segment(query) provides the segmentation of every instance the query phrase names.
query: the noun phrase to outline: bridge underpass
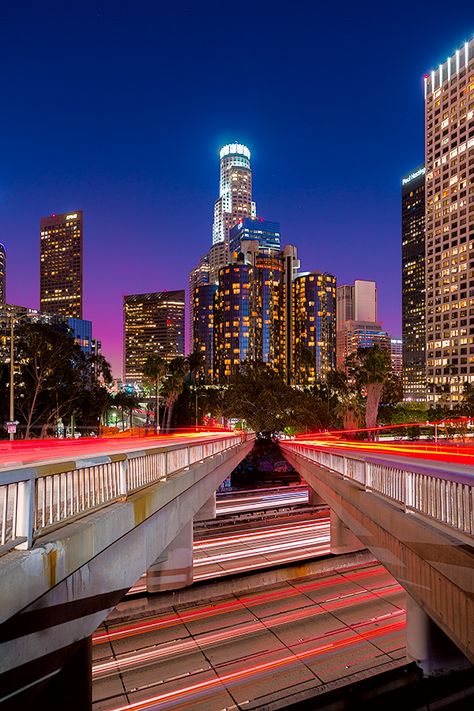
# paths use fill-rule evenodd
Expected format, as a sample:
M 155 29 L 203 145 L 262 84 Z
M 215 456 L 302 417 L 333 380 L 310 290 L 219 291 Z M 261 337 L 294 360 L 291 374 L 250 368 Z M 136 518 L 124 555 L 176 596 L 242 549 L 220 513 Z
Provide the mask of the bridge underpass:
M 429 451 L 403 456 L 392 446 L 390 454 L 374 445 L 365 453 L 361 442 L 352 450 L 342 443 L 283 441 L 281 445 L 285 456 L 310 486 L 331 508 L 331 551 L 337 554 L 367 547 L 407 591 L 407 651 L 419 664 L 427 675 L 463 668 L 474 662 L 474 479 L 471 466 L 431 459 Z
M 215 509 L 215 490 L 254 445 L 250 439 L 231 433 L 185 437 L 158 447 L 159 440 L 140 441 L 133 448 L 115 445 L 107 455 L 101 442 L 81 449 L 82 459 L 57 459 L 46 462 L 34 461 L 34 456 L 28 456 L 29 464 L 1 469 L 0 491 L 2 498 L 0 577 L 1 614 L 0 623 L 0 703 L 3 708 L 47 707 L 51 709 L 88 709 L 91 704 L 91 635 L 144 570 L 151 570 L 149 585 L 164 589 L 188 583 L 189 535 L 194 517 L 207 516 Z

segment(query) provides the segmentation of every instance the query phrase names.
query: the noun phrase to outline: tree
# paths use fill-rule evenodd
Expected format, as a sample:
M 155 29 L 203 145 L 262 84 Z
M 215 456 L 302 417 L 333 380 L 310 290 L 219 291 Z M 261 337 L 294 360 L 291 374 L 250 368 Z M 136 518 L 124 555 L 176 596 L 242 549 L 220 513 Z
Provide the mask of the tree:
M 143 376 L 153 384 L 155 393 L 154 425 L 155 434 L 159 432 L 160 423 L 159 420 L 159 393 L 162 379 L 166 372 L 166 361 L 160 356 L 156 354 L 150 354 L 145 362 L 143 369 Z
M 183 386 L 186 374 L 189 372 L 188 365 L 184 357 L 178 356 L 169 363 L 167 377 L 164 385 L 165 405 L 164 428 L 167 433 L 171 428 L 172 417 L 174 405 L 183 389 Z
M 25 438 L 30 439 L 33 429 L 41 429 L 41 436 L 45 436 L 50 428 L 60 419 L 75 416 L 86 426 L 96 428 L 106 401 L 106 391 L 105 384 L 111 380 L 110 366 L 103 357 L 84 353 L 64 327 L 40 323 L 25 323 L 19 328 L 17 341 L 16 356 L 19 372 L 16 391 L 16 408 L 25 426 Z
M 359 347 L 356 352 L 350 354 L 346 359 L 346 365 L 349 379 L 355 383 L 361 393 L 365 393 L 366 398 L 365 415 L 366 428 L 376 428 L 379 405 L 384 386 L 391 374 L 391 361 L 390 352 L 376 344 L 367 348 Z
M 245 419 L 251 428 L 256 431 L 269 433 L 283 431 L 285 427 L 294 425 L 295 404 L 296 392 L 284 383 L 280 376 L 271 368 L 262 362 L 255 362 L 245 361 L 231 377 L 224 401 L 224 415 L 229 418 Z

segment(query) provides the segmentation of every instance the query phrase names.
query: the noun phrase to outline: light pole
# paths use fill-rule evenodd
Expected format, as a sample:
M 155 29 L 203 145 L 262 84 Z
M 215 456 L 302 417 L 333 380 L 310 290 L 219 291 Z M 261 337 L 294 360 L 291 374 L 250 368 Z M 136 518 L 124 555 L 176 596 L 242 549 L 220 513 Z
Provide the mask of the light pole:
M 14 314 L 10 313 L 10 387 L 9 420 L 11 424 L 14 420 L 14 322 L 13 315 Z M 9 437 L 10 440 L 14 440 L 14 433 L 10 430 Z

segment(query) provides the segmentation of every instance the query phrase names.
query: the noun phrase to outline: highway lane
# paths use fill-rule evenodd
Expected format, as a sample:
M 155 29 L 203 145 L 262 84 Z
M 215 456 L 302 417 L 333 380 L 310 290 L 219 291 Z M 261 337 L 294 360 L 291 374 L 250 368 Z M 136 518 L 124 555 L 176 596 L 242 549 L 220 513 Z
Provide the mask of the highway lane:
M 11 442 L 5 441 L 0 442 L 0 474 L 3 469 L 34 463 L 38 464 L 65 458 L 90 457 L 121 451 L 141 450 L 145 447 L 156 446 L 156 447 L 179 443 L 186 444 L 191 443 L 195 440 L 205 438 L 215 439 L 229 436 L 232 432 L 179 432 L 167 435 L 140 437 L 97 438 L 62 439 L 15 441 Z
M 229 532 L 208 531 L 206 536 L 194 541 L 193 547 L 194 569 L 194 581 L 197 582 L 274 566 L 329 554 L 329 517 L 326 510 L 306 520 L 301 520 L 300 515 L 293 522 L 289 516 L 284 517 L 283 522 L 269 525 L 264 522 L 250 528 L 237 526 Z M 142 593 L 146 590 L 145 576 L 141 577 L 129 592 L 133 594 Z
M 238 492 L 232 495 L 228 494 L 222 495 L 218 497 L 216 509 L 218 516 L 236 514 L 251 511 L 256 511 L 266 509 L 308 504 L 308 490 L 306 486 L 296 486 L 285 488 L 257 490 L 253 492 Z
M 94 711 L 137 709 L 203 709 L 210 711 L 234 708 L 250 709 L 269 701 L 349 677 L 356 672 L 379 668 L 387 662 L 404 658 L 405 593 L 383 567 L 378 564 L 351 567 L 343 571 L 291 581 L 196 606 L 169 610 L 154 617 L 111 627 L 104 624 L 93 637 Z

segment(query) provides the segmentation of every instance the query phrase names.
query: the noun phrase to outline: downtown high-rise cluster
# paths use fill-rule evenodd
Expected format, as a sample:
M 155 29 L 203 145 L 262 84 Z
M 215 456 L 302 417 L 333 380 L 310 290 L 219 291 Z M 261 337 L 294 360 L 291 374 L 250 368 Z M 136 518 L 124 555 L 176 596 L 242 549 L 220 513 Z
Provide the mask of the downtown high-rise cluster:
M 474 89 L 474 40 L 470 40 L 424 78 L 425 120 L 425 163 L 402 179 L 402 298 L 403 374 L 405 398 L 414 401 L 426 401 L 428 405 L 442 403 L 452 407 L 462 399 L 465 386 L 474 382 Z
M 390 349 L 390 339 L 377 320 L 377 291 L 375 283 L 358 280 L 352 285 L 337 286 L 335 275 L 319 271 L 301 272 L 296 245 L 282 245 L 280 223 L 258 217 L 252 193 L 252 175 L 249 150 L 244 144 L 234 143 L 223 147 L 220 152 L 219 196 L 215 203 L 211 247 L 191 272 L 189 279 L 190 347 L 202 357 L 201 381 L 208 384 L 224 385 L 243 361 L 262 362 L 274 368 L 288 384 L 299 386 L 315 384 L 336 367 L 336 351 L 338 363 L 342 369 L 347 355 L 361 345 L 369 346 L 376 343 Z

